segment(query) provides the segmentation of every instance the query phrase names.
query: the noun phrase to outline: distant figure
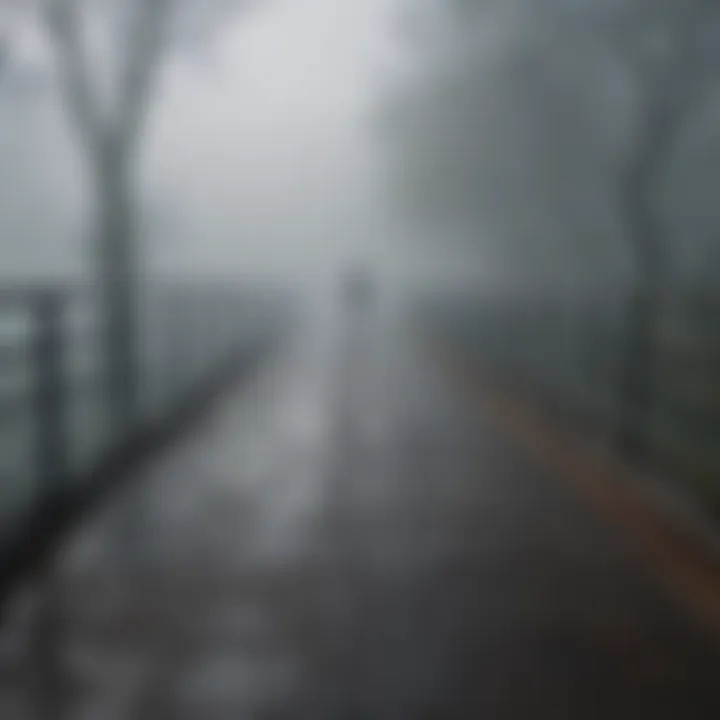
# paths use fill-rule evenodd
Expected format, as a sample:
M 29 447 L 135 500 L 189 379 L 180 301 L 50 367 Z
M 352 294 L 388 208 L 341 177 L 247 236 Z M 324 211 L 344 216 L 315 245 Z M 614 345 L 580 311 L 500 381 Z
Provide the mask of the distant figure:
M 361 267 L 356 267 L 347 272 L 343 280 L 342 291 L 344 304 L 350 310 L 363 310 L 368 308 L 376 294 L 375 286 L 372 273 L 369 269 Z
M 8 62 L 9 55 L 6 38 L 0 33 L 0 78 L 1 80 L 5 72 L 6 66 Z

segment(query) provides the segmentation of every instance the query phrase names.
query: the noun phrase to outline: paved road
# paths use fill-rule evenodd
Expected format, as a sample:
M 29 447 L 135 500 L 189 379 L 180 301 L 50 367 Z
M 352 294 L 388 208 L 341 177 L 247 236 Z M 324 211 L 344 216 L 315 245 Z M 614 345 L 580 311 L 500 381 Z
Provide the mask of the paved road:
M 472 408 L 390 319 L 360 314 L 352 319 L 310 319 L 295 343 L 251 384 L 227 399 L 192 441 L 154 467 L 140 487 L 79 533 L 58 564 L 54 597 L 61 634 L 62 698 L 70 718 L 291 718 L 414 718 L 690 719 L 720 717 L 720 651 L 663 595 L 617 537 L 553 479 L 533 465 L 482 409 Z M 18 596 L 16 613 L 0 641 L 0 718 L 27 718 L 46 668 L 28 651 L 35 589 Z

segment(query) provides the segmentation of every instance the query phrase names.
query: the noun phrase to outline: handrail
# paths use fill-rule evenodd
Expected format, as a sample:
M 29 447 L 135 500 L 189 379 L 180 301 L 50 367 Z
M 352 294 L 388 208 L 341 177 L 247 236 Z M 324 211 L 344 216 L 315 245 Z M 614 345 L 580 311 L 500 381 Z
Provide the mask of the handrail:
M 246 358 L 265 344 L 273 327 L 253 327 L 250 334 L 239 322 L 232 322 L 232 298 L 226 287 L 215 293 L 209 287 L 183 294 L 181 286 L 176 289 L 184 312 L 176 312 L 175 288 L 157 318 L 158 327 L 143 326 L 141 382 L 149 392 L 137 425 L 114 432 L 103 386 L 109 379 L 103 368 L 100 341 L 89 354 L 85 343 L 101 340 L 96 321 L 79 328 L 68 322 L 73 301 L 79 294 L 74 287 L 29 285 L 0 288 L 0 315 L 8 313 L 8 318 L 21 320 L 22 336 L 15 346 L 10 341 L 12 327 L 0 341 L 0 364 L 5 382 L 0 389 L 0 433 L 12 432 L 15 423 L 33 458 L 32 468 L 5 468 L 5 472 L 22 473 L 21 482 L 30 484 L 31 508 L 15 506 L 14 498 L 0 515 L 13 525 L 0 527 L 0 576 L 4 576 L 9 534 L 16 539 L 30 530 L 24 517 L 34 516 L 39 528 L 45 524 L 43 507 L 52 517 L 70 510 L 64 506 L 75 503 L 76 487 L 85 484 L 74 477 L 103 479 L 93 469 L 124 464 L 119 460 L 129 447 L 144 447 L 152 437 L 164 436 L 163 426 L 174 424 L 177 413 L 183 414 L 215 383 L 214 378 L 228 376 L 228 366 L 242 364 Z M 103 414 L 98 423 L 107 427 L 90 427 L 87 439 L 82 436 L 86 412 Z M 236 317 L 242 317 L 249 297 L 240 290 Z M 23 451 L 8 457 L 9 465 L 24 461 Z M 80 464 L 75 456 L 79 453 L 83 456 Z M 12 372 L 14 366 L 18 370 L 17 379 Z M 92 446 L 88 452 L 85 440 Z

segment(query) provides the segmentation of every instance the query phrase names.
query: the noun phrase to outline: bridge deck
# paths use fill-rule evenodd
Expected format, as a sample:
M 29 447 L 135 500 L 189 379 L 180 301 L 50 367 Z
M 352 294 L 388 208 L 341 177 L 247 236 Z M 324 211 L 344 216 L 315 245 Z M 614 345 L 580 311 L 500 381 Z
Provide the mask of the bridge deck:
M 273 718 L 529 718 L 688 719 L 720 717 L 720 649 L 665 595 L 619 536 L 499 429 L 490 411 L 469 412 L 467 400 L 436 370 L 412 353 L 400 334 L 356 324 L 343 340 L 313 328 L 251 386 L 226 399 L 193 439 L 154 467 L 144 482 L 80 532 L 59 559 L 45 612 L 55 624 L 62 697 L 72 718 Z M 52 697 L 50 664 L 28 648 L 52 648 L 30 619 L 43 597 L 35 587 L 19 594 L 0 646 L 0 717 L 29 718 L 30 697 Z

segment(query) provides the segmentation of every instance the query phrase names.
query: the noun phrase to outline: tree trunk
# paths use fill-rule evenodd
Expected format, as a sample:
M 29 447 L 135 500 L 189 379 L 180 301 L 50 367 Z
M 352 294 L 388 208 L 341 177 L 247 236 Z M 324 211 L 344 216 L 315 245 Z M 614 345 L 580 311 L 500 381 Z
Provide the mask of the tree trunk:
M 139 408 L 139 367 L 138 353 L 139 343 L 137 306 L 139 285 L 134 215 L 135 207 L 132 196 L 133 186 L 130 161 L 125 153 L 109 151 L 101 154 L 96 180 L 98 216 L 98 289 L 100 306 L 102 379 L 105 404 L 112 433 L 123 432 L 137 420 Z
M 664 283 L 668 276 L 669 266 L 665 228 L 657 206 L 660 181 L 684 117 L 682 106 L 667 102 L 660 92 L 658 101 L 650 108 L 646 125 L 641 132 L 633 159 L 628 168 L 622 184 L 621 206 L 624 213 L 636 280 L 627 305 L 624 344 L 624 366 L 622 370 L 620 406 L 621 416 L 618 437 L 620 448 L 630 459 L 640 460 L 648 450 L 649 428 L 654 401 L 653 375 Z
M 660 283 L 656 277 L 650 282 L 640 281 L 629 298 L 627 309 L 625 333 L 623 376 L 621 382 L 619 441 L 621 451 L 628 458 L 638 460 L 645 456 L 649 448 L 649 429 L 654 403 L 654 362 L 656 354 L 657 336 L 662 304 Z

